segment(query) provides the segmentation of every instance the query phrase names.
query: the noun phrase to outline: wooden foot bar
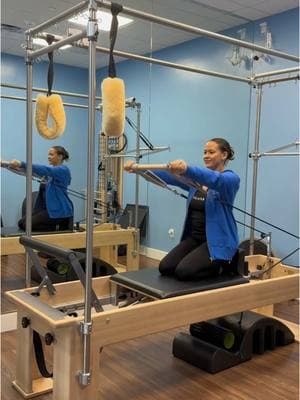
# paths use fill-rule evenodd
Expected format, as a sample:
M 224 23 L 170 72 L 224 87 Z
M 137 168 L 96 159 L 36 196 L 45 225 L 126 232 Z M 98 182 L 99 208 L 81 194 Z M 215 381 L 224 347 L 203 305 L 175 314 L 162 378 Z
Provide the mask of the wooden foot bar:
M 295 271 L 279 265 L 274 272 L 275 276 L 268 279 L 250 281 L 250 283 L 232 286 L 153 301 L 126 308 L 115 308 L 99 313 L 92 312 L 91 355 L 92 355 L 91 366 L 92 374 L 89 386 L 80 386 L 77 377 L 78 371 L 82 371 L 83 347 L 79 326 L 84 317 L 70 317 L 63 314 L 59 315 L 45 304 L 50 296 L 44 293 L 33 301 L 26 301 L 27 296 L 19 293 L 30 293 L 31 289 L 25 289 L 7 293 L 8 298 L 18 305 L 18 346 L 17 351 L 18 365 L 16 373 L 16 381 L 18 390 L 23 392 L 24 396 L 32 395 L 36 389 L 33 383 L 35 378 L 31 369 L 32 361 L 31 328 L 37 331 L 43 336 L 48 331 L 54 336 L 53 351 L 54 362 L 53 400 L 75 400 L 98 399 L 99 395 L 98 383 L 101 371 L 99 367 L 100 352 L 104 346 L 115 343 L 183 326 L 189 324 L 203 321 L 284 301 L 298 297 L 299 289 L 299 275 Z M 57 299 L 51 303 L 58 307 L 60 303 L 80 300 L 73 283 L 56 284 Z M 98 296 L 115 294 L 115 288 L 111 285 L 109 277 L 93 278 L 93 286 Z M 30 321 L 30 327 L 22 328 L 20 322 L 25 315 Z

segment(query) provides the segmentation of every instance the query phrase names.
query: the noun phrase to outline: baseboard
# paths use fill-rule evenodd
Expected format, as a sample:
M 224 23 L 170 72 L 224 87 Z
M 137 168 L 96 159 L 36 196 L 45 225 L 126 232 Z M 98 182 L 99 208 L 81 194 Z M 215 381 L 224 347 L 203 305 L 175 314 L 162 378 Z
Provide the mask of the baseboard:
M 140 254 L 147 257 L 157 260 L 161 260 L 167 253 L 167 252 L 160 250 L 144 246 L 140 246 Z
M 12 313 L 2 314 L 1 317 L 1 333 L 2 333 L 14 330 L 17 328 L 17 313 L 15 312 L 10 312 Z

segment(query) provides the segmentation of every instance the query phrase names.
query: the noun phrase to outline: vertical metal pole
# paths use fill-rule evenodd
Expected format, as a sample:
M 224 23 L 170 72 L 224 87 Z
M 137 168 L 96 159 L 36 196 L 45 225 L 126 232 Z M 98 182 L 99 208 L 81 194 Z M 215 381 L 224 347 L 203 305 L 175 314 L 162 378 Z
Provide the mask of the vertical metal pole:
M 255 136 L 254 151 L 254 155 L 252 156 L 253 160 L 253 171 L 252 190 L 251 213 L 252 214 L 250 223 L 251 227 L 250 236 L 250 255 L 253 255 L 254 251 L 254 236 L 255 220 L 254 216 L 256 211 L 256 207 L 257 185 L 258 165 L 259 157 L 259 150 L 260 128 L 261 113 L 262 93 L 262 85 L 258 83 L 256 93 L 257 98 L 256 109 L 256 123 Z
M 89 87 L 88 110 L 88 140 L 87 185 L 87 220 L 86 243 L 86 271 L 85 294 L 84 321 L 81 325 L 81 332 L 83 336 L 83 370 L 79 375 L 79 382 L 84 386 L 89 384 L 91 379 L 90 364 L 91 330 L 92 326 L 91 315 L 91 298 L 92 276 L 93 242 L 94 184 L 95 145 L 95 107 L 96 85 L 96 42 L 98 30 L 96 15 L 97 8 L 93 0 L 89 1 L 89 19 L 87 29 L 87 35 L 89 42 Z
M 26 35 L 26 161 L 27 165 L 26 172 L 26 234 L 29 238 L 31 236 L 32 226 L 32 60 L 29 59 L 28 54 L 29 51 L 32 50 L 32 39 L 30 35 Z M 31 264 L 28 252 L 26 249 L 25 266 L 25 277 L 26 287 L 31 287 Z
M 268 235 L 266 236 L 267 244 L 267 256 L 269 259 L 272 255 L 272 236 L 271 232 L 268 232 Z
M 137 105 L 137 122 L 136 143 L 136 163 L 138 164 L 140 161 L 140 137 L 141 117 L 141 106 L 139 102 Z M 134 226 L 137 231 L 138 228 L 138 221 L 139 201 L 139 176 L 140 175 L 136 174 L 136 182 L 135 203 L 135 222 Z M 136 249 L 133 250 L 136 251 Z

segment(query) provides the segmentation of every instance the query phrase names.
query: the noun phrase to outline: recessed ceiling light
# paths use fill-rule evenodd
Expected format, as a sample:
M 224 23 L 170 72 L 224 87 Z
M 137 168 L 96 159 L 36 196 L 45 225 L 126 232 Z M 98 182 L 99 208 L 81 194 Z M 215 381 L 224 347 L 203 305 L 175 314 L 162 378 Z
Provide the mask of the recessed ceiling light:
M 112 15 L 109 13 L 101 11 L 97 11 L 97 18 L 99 26 L 99 29 L 103 31 L 110 31 L 111 23 L 112 19 Z M 86 12 L 78 14 L 78 15 L 69 19 L 69 21 L 75 24 L 82 25 L 86 25 L 88 21 L 88 13 L 86 10 Z M 134 20 L 122 16 L 118 16 L 118 23 L 119 27 L 124 26 L 129 24 Z

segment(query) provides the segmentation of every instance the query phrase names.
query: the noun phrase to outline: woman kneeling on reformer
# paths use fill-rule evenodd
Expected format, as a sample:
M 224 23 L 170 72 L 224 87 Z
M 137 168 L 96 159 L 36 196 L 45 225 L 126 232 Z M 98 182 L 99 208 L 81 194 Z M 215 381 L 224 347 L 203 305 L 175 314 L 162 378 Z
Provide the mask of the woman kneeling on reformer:
M 159 265 L 161 275 L 174 275 L 181 280 L 199 279 L 209 276 L 230 273 L 236 268 L 238 257 L 238 239 L 237 228 L 231 206 L 239 189 L 240 179 L 238 175 L 232 171 L 224 168 L 228 161 L 234 159 L 234 152 L 227 140 L 220 138 L 215 138 L 208 141 L 205 146 L 203 159 L 206 167 L 199 167 L 188 165 L 183 159 L 169 162 L 167 171 L 151 171 L 169 185 L 177 186 L 189 192 L 187 202 L 187 212 L 181 242 L 162 259 Z M 200 184 L 199 190 L 186 185 L 184 178 L 191 180 Z M 127 161 L 124 167 L 125 171 L 135 172 L 133 168 L 134 161 Z
M 52 146 L 48 152 L 48 158 L 49 166 L 38 164 L 32 164 L 32 173 L 42 179 L 41 181 L 37 198 L 34 204 L 32 215 L 32 231 L 48 231 L 65 230 L 69 229 L 70 221 L 73 217 L 73 205 L 67 194 L 67 188 L 71 182 L 71 174 L 69 168 L 63 164 L 64 160 L 69 160 L 69 155 L 65 148 L 61 146 Z M 9 168 L 18 171 L 26 171 L 27 163 L 17 160 L 12 160 L 7 163 Z M 24 230 L 26 229 L 26 218 L 24 215 L 18 222 L 19 227 Z

